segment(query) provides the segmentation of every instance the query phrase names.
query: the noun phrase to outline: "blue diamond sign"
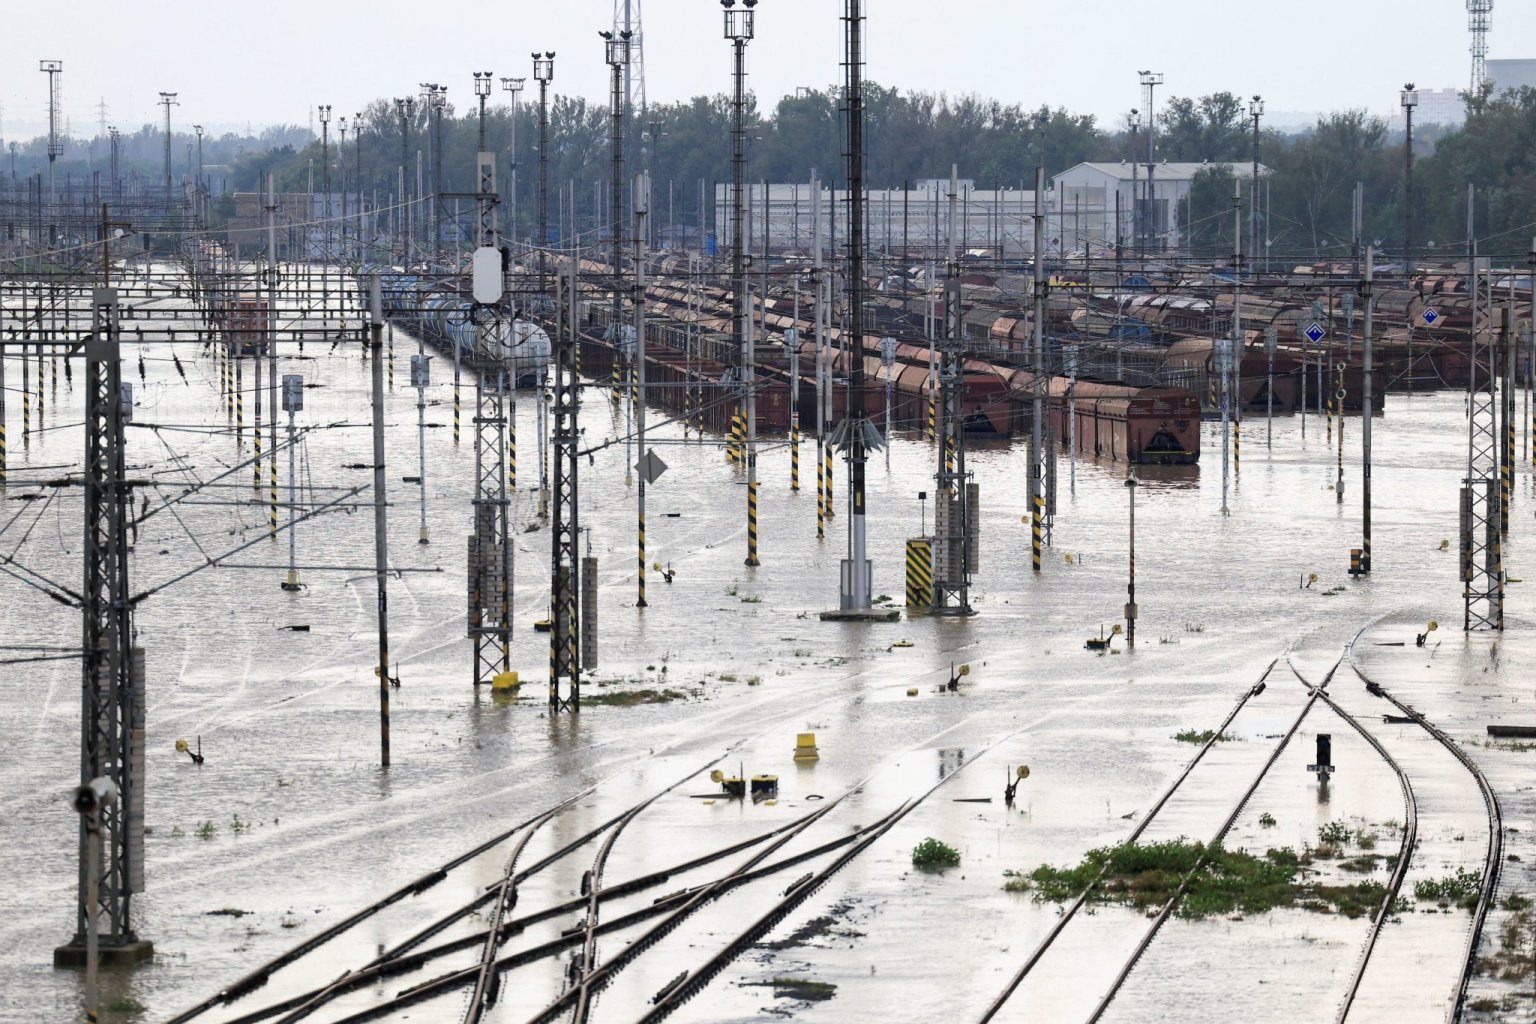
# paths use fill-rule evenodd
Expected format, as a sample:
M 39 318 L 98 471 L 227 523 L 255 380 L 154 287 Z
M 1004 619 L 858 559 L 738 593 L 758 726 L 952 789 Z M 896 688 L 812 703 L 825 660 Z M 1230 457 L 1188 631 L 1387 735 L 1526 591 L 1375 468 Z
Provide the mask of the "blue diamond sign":
M 1425 308 L 1421 314 L 1421 318 L 1427 326 L 1432 326 L 1439 318 L 1438 313 L 1432 308 Z
M 1305 331 L 1305 336 L 1315 344 L 1319 342 L 1327 333 L 1320 324 L 1314 321 Z

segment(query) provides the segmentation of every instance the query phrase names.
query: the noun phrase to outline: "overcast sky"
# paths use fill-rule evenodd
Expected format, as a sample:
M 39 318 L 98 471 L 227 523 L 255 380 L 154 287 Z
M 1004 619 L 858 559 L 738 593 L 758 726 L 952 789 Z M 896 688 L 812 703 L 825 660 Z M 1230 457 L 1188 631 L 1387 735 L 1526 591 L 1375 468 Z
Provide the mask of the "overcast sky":
M 473 103 L 471 70 L 530 78 L 533 49 L 557 51 L 554 91 L 603 98 L 607 81 L 598 29 L 609 26 L 613 0 L 405 3 L 401 0 L 259 0 L 245 5 L 219 0 L 89 0 L 22 4 L 5 4 L 6 61 L 0 64 L 3 135 L 22 138 L 46 130 L 47 89 L 38 59 L 63 60 L 63 112 L 77 136 L 94 134 L 103 97 L 109 123 L 129 132 L 159 119 L 158 92 L 179 92 L 176 125 L 308 124 L 313 104 L 331 103 L 337 117 L 376 97 L 408 95 L 423 81 L 446 83 L 459 110 Z M 1138 102 L 1137 70 L 1151 68 L 1167 76 L 1157 98 L 1225 91 L 1263 95 L 1270 112 L 1311 112 L 1353 106 L 1387 114 L 1405 80 L 1426 88 L 1467 86 L 1470 69 L 1464 0 L 1279 0 L 1267 4 L 1208 0 L 866 0 L 868 78 L 905 89 L 978 93 L 1012 103 L 1063 106 L 1113 123 Z M 766 100 L 801 86 L 824 87 L 840 79 L 842 0 L 761 0 L 749 61 L 751 87 Z M 728 89 L 730 61 L 718 0 L 651 0 L 644 4 L 647 91 L 651 101 L 670 101 Z M 1536 57 L 1536 2 L 1505 0 L 1494 8 L 1490 58 Z

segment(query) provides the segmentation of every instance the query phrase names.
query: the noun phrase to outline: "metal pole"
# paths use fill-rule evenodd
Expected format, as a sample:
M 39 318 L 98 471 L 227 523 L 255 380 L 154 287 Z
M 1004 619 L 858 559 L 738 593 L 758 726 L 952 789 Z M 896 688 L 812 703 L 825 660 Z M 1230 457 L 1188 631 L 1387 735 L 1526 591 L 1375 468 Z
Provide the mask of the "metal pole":
M 1043 205 L 1044 189 L 1044 166 L 1037 166 L 1034 197 L 1033 318 L 1031 432 L 1028 450 L 1030 463 L 1027 475 L 1027 497 L 1031 527 L 1031 549 L 1032 571 L 1038 573 L 1042 570 L 1043 540 L 1042 516 L 1044 503 L 1042 488 L 1041 460 L 1043 451 L 1044 414 L 1043 403 L 1044 371 L 1044 334 L 1043 327 L 1045 302 L 1044 251 L 1045 218 Z
M 378 629 L 378 675 L 379 679 L 381 767 L 390 767 L 390 733 L 389 710 L 391 682 L 389 672 L 387 595 L 388 553 L 386 475 L 384 433 L 382 336 L 384 327 L 380 282 L 377 275 L 371 275 L 369 282 L 371 309 L 370 335 L 372 350 L 372 421 L 375 563 Z
M 646 550 L 646 490 L 648 473 L 646 439 L 646 370 L 645 307 L 645 244 L 650 195 L 650 181 L 647 172 L 642 172 L 637 179 L 634 201 L 636 268 L 636 301 L 634 307 L 634 329 L 635 333 L 634 370 L 638 395 L 635 403 L 636 449 L 639 468 L 637 490 L 638 608 L 647 607 L 646 591 L 647 575 Z
M 1374 246 L 1366 246 L 1362 298 L 1364 305 L 1362 384 L 1362 525 L 1363 530 L 1361 568 L 1364 573 L 1371 572 L 1372 540 L 1372 450 L 1373 393 L 1373 290 Z
M 1135 625 L 1138 614 L 1135 592 L 1135 495 L 1138 482 L 1133 469 L 1125 482 L 1129 497 L 1129 544 L 1127 602 L 1124 612 L 1128 648 L 1135 648 Z

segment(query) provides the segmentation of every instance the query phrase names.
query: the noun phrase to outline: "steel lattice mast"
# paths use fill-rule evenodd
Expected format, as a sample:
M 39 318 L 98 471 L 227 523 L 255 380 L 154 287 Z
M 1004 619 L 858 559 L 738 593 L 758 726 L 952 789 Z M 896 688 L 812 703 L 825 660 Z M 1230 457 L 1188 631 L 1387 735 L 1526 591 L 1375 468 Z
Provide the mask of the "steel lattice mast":
M 91 837 L 82 816 L 75 937 L 55 951 L 55 965 L 73 966 L 85 963 L 89 919 L 99 914 L 99 947 L 106 958 L 133 963 L 151 956 L 151 943 L 138 939 L 132 927 L 131 896 L 143 890 L 143 824 L 144 662 L 142 649 L 135 646 L 128 581 L 128 521 L 133 499 L 125 476 L 124 431 L 126 408 L 119 352 L 119 303 L 116 289 L 99 287 L 92 294 L 93 330 L 85 345 L 87 398 L 84 479 L 84 560 L 81 785 L 103 776 L 115 782 L 119 799 L 101 808 L 99 841 L 103 844 L 99 884 L 93 887 L 89 869 Z
M 1470 51 L 1472 60 L 1471 69 L 1470 91 L 1475 95 L 1487 80 L 1486 57 L 1488 50 L 1487 36 L 1491 29 L 1491 14 L 1494 4 L 1493 0 L 1467 0 L 1469 28 L 1471 34 Z
M 498 676 L 510 671 L 512 552 L 509 536 L 509 502 L 507 466 L 507 407 L 508 371 L 503 340 L 511 332 L 496 310 L 504 289 L 496 226 L 496 155 L 486 149 L 484 106 L 493 84 L 491 72 L 474 72 L 474 87 L 481 112 L 477 161 L 478 246 L 473 265 L 474 348 L 467 361 L 475 375 L 476 401 L 474 420 L 476 490 L 473 505 L 473 532 L 468 539 L 468 628 L 475 641 L 473 684 L 494 684 Z

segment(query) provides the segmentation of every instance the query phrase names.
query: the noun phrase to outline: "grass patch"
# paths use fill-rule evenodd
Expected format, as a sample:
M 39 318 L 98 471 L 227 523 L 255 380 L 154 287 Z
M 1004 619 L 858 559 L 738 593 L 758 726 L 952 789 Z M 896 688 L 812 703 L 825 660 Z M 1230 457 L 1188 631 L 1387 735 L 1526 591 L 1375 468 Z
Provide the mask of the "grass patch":
M 1376 870 L 1383 859 L 1380 855 L 1366 854 L 1339 862 L 1339 866 L 1342 870 L 1357 873 L 1368 873 Z
M 1272 828 L 1276 826 L 1277 822 L 1273 815 L 1268 812 L 1264 812 L 1260 816 L 1258 820 L 1259 825 L 1263 828 Z
M 1532 901 L 1527 897 L 1517 892 L 1508 894 L 1503 904 L 1504 909 L 1510 911 L 1519 911 L 1529 909 L 1532 905 Z
M 1204 745 L 1214 738 L 1219 742 L 1231 741 L 1232 737 L 1222 734 L 1218 736 L 1215 730 L 1208 729 L 1204 730 L 1185 729 L 1174 734 L 1172 738 L 1180 742 Z
M 206 840 L 211 839 L 217 832 L 217 826 L 210 820 L 206 820 L 201 822 L 195 831 L 198 838 Z
M 1138 909 L 1159 908 L 1168 902 L 1187 876 L 1190 884 L 1175 913 L 1188 920 L 1235 913 L 1257 913 L 1292 905 L 1353 917 L 1375 908 L 1386 891 L 1384 885 L 1368 882 L 1345 886 L 1304 885 L 1296 880 L 1301 858 L 1289 848 L 1269 849 L 1264 856 L 1183 840 L 1143 845 L 1127 843 L 1092 850 L 1076 867 L 1063 868 L 1044 865 L 1027 874 L 1009 873 L 1003 889 L 1013 892 L 1030 892 L 1036 901 L 1064 903 L 1074 899 L 1103 874 L 1090 897 L 1093 902 L 1119 904 Z
M 1438 879 L 1424 879 L 1415 884 L 1414 894 L 1417 899 L 1434 901 L 1443 906 L 1453 903 L 1470 911 L 1476 907 L 1481 892 L 1482 872 L 1460 868 L 1455 874 Z
M 1503 923 L 1499 933 L 1499 948 L 1493 955 L 1478 958 L 1476 965 L 1479 972 L 1494 976 L 1506 982 L 1517 982 L 1529 980 L 1536 971 L 1536 918 L 1530 910 L 1522 910 L 1514 914 Z
M 785 977 L 774 978 L 761 984 L 773 988 L 775 998 L 788 998 L 812 1002 L 826 1001 L 834 998 L 837 985 L 805 978 Z
M 147 1008 L 131 996 L 120 996 L 106 1003 L 103 1009 L 112 1013 L 136 1016 L 145 1012 Z
M 581 704 L 586 705 L 629 707 L 645 704 L 656 704 L 688 699 L 684 691 L 673 689 L 659 690 L 648 688 L 634 690 L 616 691 L 582 697 Z
M 954 848 L 931 837 L 927 837 L 912 850 L 912 865 L 920 870 L 929 871 L 940 871 L 946 868 L 958 866 L 960 862 L 960 855 Z

